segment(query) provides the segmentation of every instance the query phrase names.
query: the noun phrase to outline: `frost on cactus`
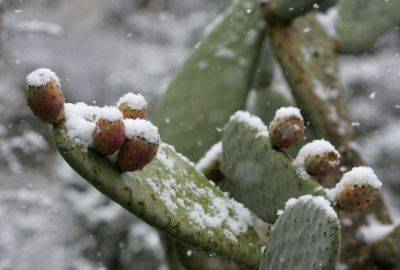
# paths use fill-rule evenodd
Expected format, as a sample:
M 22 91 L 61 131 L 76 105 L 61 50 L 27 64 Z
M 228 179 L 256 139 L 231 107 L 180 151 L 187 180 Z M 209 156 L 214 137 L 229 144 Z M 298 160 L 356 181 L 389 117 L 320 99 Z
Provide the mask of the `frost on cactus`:
M 206 153 L 199 161 L 196 165 L 196 169 L 202 172 L 207 178 L 217 182 L 224 179 L 224 177 L 220 171 L 219 167 L 222 154 L 222 142 L 220 141 L 212 146 Z
M 155 160 L 141 170 L 131 172 L 121 173 L 109 159 L 74 143 L 66 133 L 65 126 L 59 124 L 54 131 L 58 148 L 65 159 L 75 170 L 100 191 L 145 221 L 179 240 L 209 252 L 213 252 L 237 262 L 249 265 L 257 265 L 260 254 L 258 243 L 258 238 L 252 227 L 252 219 L 249 211 L 220 190 L 195 169 L 194 165 L 168 145 L 161 143 Z

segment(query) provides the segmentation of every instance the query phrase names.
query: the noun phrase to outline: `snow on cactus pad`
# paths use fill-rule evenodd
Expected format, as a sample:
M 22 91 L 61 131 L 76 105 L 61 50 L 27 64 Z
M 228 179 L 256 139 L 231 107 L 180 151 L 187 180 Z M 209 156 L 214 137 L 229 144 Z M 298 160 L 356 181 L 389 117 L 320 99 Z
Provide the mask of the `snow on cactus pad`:
M 257 236 L 252 227 L 252 219 L 250 213 L 244 206 L 230 198 L 196 170 L 194 165 L 168 145 L 161 143 L 156 159 L 140 171 L 123 173 L 107 158 L 78 143 L 68 135 L 66 127 L 63 123 L 56 126 L 54 130 L 57 146 L 64 159 L 85 179 L 101 192 L 119 204 L 151 225 L 181 241 L 209 252 L 215 252 L 219 255 L 239 263 L 255 266 L 259 263 L 261 254 Z
M 315 181 L 311 177 L 306 180 L 302 179 L 293 163 L 291 158 L 282 152 L 275 150 L 271 144 L 268 135 L 267 128 L 260 119 L 245 112 L 236 112 L 231 118 L 223 130 L 222 139 L 223 146 L 221 162 L 221 170 L 226 177 L 226 187 L 233 197 L 244 204 L 262 219 L 267 222 L 272 223 L 276 220 L 276 214 L 277 210 L 283 208 L 285 202 L 292 197 L 297 197 L 307 194 L 323 194 L 323 188 Z
M 305 195 L 297 199 L 291 199 L 287 202 L 284 210 L 272 228 L 262 259 L 260 270 L 335 270 L 338 259 L 340 250 L 340 227 L 337 215 L 325 198 L 318 196 Z

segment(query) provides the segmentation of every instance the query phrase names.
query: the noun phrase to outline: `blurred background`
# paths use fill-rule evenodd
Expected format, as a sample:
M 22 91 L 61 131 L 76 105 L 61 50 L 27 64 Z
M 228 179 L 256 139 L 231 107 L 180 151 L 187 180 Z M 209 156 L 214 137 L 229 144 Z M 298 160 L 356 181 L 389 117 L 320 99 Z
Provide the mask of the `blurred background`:
M 35 68 L 46 67 L 55 71 L 62 80 L 64 95 L 69 102 L 82 101 L 96 105 L 114 104 L 120 96 L 129 91 L 143 94 L 150 104 L 150 110 L 161 96 L 169 80 L 187 55 L 201 39 L 203 30 L 230 1 L 189 0 L 0 0 L 0 270 L 13 269 L 56 269 L 81 270 L 104 269 L 166 269 L 162 247 L 156 231 L 105 198 L 70 169 L 55 149 L 50 128 L 36 119 L 26 105 L 24 97 L 25 76 Z M 383 35 L 368 54 L 356 56 L 339 56 L 341 78 L 347 87 L 347 100 L 357 138 L 354 143 L 384 183 L 384 191 L 395 220 L 399 220 L 400 192 L 400 37 L 398 27 Z M 327 28 L 332 28 L 332 10 L 319 18 Z

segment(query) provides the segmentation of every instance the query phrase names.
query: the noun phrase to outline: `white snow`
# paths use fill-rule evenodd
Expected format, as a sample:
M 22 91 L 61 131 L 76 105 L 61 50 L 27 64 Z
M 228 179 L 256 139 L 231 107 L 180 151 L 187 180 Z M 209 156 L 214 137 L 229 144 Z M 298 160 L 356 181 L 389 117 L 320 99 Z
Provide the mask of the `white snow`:
M 227 59 L 234 59 L 236 57 L 235 52 L 231 49 L 227 48 L 223 46 L 219 46 L 219 47 L 215 52 L 214 56 L 218 58 Z
M 97 120 L 102 119 L 113 121 L 122 120 L 123 116 L 121 112 L 115 107 L 103 106 L 105 107 L 91 106 L 81 102 L 80 102 L 75 104 L 67 103 L 66 102 L 64 111 L 65 113 L 65 123 L 67 130 L 69 136 L 77 143 L 85 147 L 87 147 L 91 145 L 93 141 L 92 134 L 95 128 Z
M 140 94 L 135 94 L 131 92 L 128 93 L 121 97 L 117 103 L 117 107 L 118 107 L 122 104 L 125 104 L 130 108 L 134 110 L 139 110 L 143 109 L 147 107 L 147 103 L 144 97 Z
M 98 108 L 97 115 L 96 113 L 96 118 L 97 120 L 101 119 L 111 121 L 116 121 L 121 120 L 123 119 L 123 115 L 121 111 L 120 111 L 115 107 L 107 106 L 103 106 L 105 107 Z
M 266 125 L 264 124 L 260 118 L 254 115 L 251 115 L 249 112 L 245 111 L 237 111 L 236 113 L 231 116 L 229 121 L 234 121 L 243 122 L 247 124 L 257 131 L 256 137 L 262 136 L 267 137 L 269 136 L 268 129 Z
M 300 112 L 300 110 L 299 108 L 290 106 L 291 107 L 282 107 L 277 110 L 274 117 L 272 121 L 275 121 L 281 118 L 297 117 L 303 121 L 303 118 Z
M 94 106 L 90 106 L 82 102 L 74 104 L 68 103 L 65 104 L 64 113 L 65 111 L 65 123 L 67 130 L 69 136 L 77 143 L 86 147 L 90 146 L 93 142 L 92 137 L 93 130 L 95 129 L 96 123 L 96 115 L 100 107 Z
M 338 8 L 336 7 L 332 7 L 334 8 L 330 8 L 327 12 L 324 13 L 320 12 L 317 13 L 317 19 L 324 29 L 330 36 L 334 37 L 337 35 L 335 27 L 336 21 L 337 20 L 339 16 L 338 13 Z
M 376 92 L 374 92 L 376 91 L 372 92 L 369 96 L 370 99 L 375 99 L 376 95 Z
M 158 128 L 148 121 L 143 119 L 124 119 L 125 133 L 126 137 L 129 139 L 133 139 L 138 137 L 146 139 L 147 141 L 151 143 L 158 144 L 160 141 L 160 137 L 158 132 Z
M 222 142 L 220 141 L 212 146 L 206 153 L 199 161 L 196 165 L 196 169 L 200 171 L 202 171 L 206 168 L 212 164 L 213 164 L 218 161 L 221 155 L 222 151 Z
M 305 172 L 304 164 L 307 157 L 312 156 L 321 155 L 326 153 L 333 152 L 340 158 L 340 154 L 339 153 L 331 143 L 323 139 L 319 139 L 321 140 L 315 140 L 309 143 L 308 143 L 301 148 L 296 157 L 293 161 L 293 165 L 296 166 L 298 172 L 300 176 L 304 179 L 308 179 L 309 177 L 306 171 Z M 336 161 L 332 161 L 332 166 L 336 166 L 339 164 L 339 160 L 334 160 Z
M 185 156 L 175 150 L 177 149 L 173 148 L 175 147 L 166 143 L 162 142 L 161 145 L 162 146 L 160 150 L 163 151 L 162 149 L 164 148 L 168 148 L 175 152 L 179 157 L 192 166 L 195 167 L 195 164 L 191 161 Z
M 305 202 L 303 203 L 311 202 L 313 203 L 323 210 L 327 214 L 328 218 L 335 220 L 339 219 L 338 218 L 337 214 L 332 207 L 329 201 L 323 197 L 321 196 L 304 195 L 298 198 L 292 198 L 288 200 L 285 204 L 285 210 L 283 211 L 292 207 L 299 202 Z
M 167 169 L 170 173 L 173 173 L 175 169 L 175 163 L 173 159 L 169 157 L 167 153 L 165 153 L 164 148 L 165 147 L 160 147 L 157 153 L 157 160 L 161 162 Z
M 383 224 L 373 215 L 371 214 L 367 216 L 368 225 L 364 225 L 359 228 L 357 232 L 357 237 L 362 240 L 366 243 L 368 244 L 372 244 L 382 239 L 391 233 L 399 224 Z
M 233 242 L 237 242 L 237 236 L 242 233 L 246 232 L 249 226 L 253 225 L 253 219 L 250 212 L 241 204 L 230 198 L 228 193 L 222 193 L 219 189 L 215 189 L 212 181 L 205 184 L 200 184 L 185 177 L 188 172 L 186 166 L 176 166 L 176 163 L 181 163 L 181 157 L 166 153 L 172 149 L 168 144 L 162 143 L 159 150 L 163 154 L 157 157 L 157 162 L 163 163 L 168 171 L 171 171 L 172 177 L 168 177 L 159 181 L 149 178 L 146 179 L 146 183 L 156 194 L 158 199 L 162 200 L 168 210 L 174 215 L 185 215 L 198 230 L 205 230 L 212 235 L 217 230 L 223 232 L 227 238 L 231 239 Z
M 52 81 L 54 81 L 59 87 L 60 85 L 60 80 L 56 74 L 51 70 L 46 68 L 39 68 L 41 69 L 37 69 L 29 74 L 26 78 L 26 80 L 27 86 L 31 86 L 38 87 L 43 86 L 47 84 Z
M 335 201 L 337 197 L 346 187 L 356 185 L 360 186 L 365 185 L 369 186 L 378 190 L 380 190 L 382 184 L 375 174 L 372 168 L 363 166 L 359 166 L 361 167 L 356 167 L 351 170 L 343 175 L 342 179 L 340 181 L 333 189 L 327 190 L 327 194 L 331 200 Z

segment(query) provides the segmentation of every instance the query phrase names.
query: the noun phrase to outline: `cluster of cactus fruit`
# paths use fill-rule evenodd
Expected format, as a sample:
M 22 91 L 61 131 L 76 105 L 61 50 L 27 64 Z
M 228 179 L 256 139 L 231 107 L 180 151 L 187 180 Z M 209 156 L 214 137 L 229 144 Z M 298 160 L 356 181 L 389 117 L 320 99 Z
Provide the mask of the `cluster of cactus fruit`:
M 115 107 L 106 106 L 101 108 L 95 107 L 93 113 L 95 114 L 92 120 L 95 122 L 94 128 L 91 134 L 92 140 L 91 147 L 103 155 L 116 155 L 116 164 L 123 171 L 133 171 L 141 169 L 153 160 L 157 153 L 159 142 L 158 129 L 146 120 L 147 112 L 147 105 L 143 96 L 129 93 L 120 98 Z M 64 120 L 67 116 L 64 110 L 64 100 L 61 88 L 60 81 L 54 72 L 48 69 L 43 68 L 34 71 L 27 76 L 27 85 L 26 94 L 27 102 L 33 113 L 43 121 L 50 124 L 57 124 Z
M 36 70 L 27 77 L 26 101 L 34 114 L 47 123 L 54 125 L 54 133 L 58 149 L 64 158 L 82 177 L 107 196 L 163 233 L 170 269 L 231 269 L 221 260 L 217 268 L 208 262 L 209 258 L 202 253 L 213 254 L 247 269 L 274 270 L 298 270 L 335 269 L 338 264 L 340 255 L 355 247 L 361 249 L 351 254 L 362 254 L 363 258 L 340 258 L 352 270 L 376 268 L 371 258 L 378 248 L 361 246 L 359 242 L 347 239 L 364 220 L 366 209 L 376 201 L 379 208 L 371 210 L 377 216 L 386 209 L 378 193 L 382 185 L 371 168 L 362 166 L 348 146 L 351 133 L 339 91 L 341 87 L 335 74 L 336 66 L 332 42 L 317 23 L 313 9 L 324 11 L 336 2 L 331 0 L 309 1 L 272 0 L 262 4 L 261 10 L 257 0 L 236 0 L 226 11 L 193 54 L 189 57 L 172 81 L 154 115 L 155 127 L 147 119 L 147 104 L 142 96 L 129 93 L 121 98 L 115 107 L 101 107 L 64 103 L 59 79 L 52 71 L 45 69 Z M 271 91 L 273 52 L 282 68 L 298 107 L 291 106 L 287 99 Z M 264 115 L 263 120 L 245 111 L 245 99 L 251 87 L 257 88 L 258 104 L 271 104 L 278 108 L 272 111 L 268 107 L 257 108 Z M 392 232 L 390 239 L 380 241 L 379 266 L 400 253 L 390 245 L 397 234 Z M 341 215 L 352 219 L 354 229 L 340 228 Z M 297 144 L 301 145 L 307 131 L 307 137 L 316 139 L 296 149 Z M 269 233 L 259 222 L 271 224 Z M 315 90 L 316 84 L 325 91 L 335 91 L 325 93 Z M 334 179 L 334 185 L 326 185 L 326 179 Z M 175 147 L 162 142 L 158 133 L 159 128 L 162 139 Z M 305 118 L 310 124 L 306 131 Z M 195 166 L 190 160 L 197 161 L 203 157 Z M 297 151 L 296 159 L 289 157 Z M 266 30 L 269 38 L 263 39 Z M 263 122 L 270 122 L 268 128 Z
M 342 178 L 334 188 L 326 191 L 330 195 L 330 199 L 337 204 L 340 209 L 349 212 L 360 211 L 366 209 L 375 199 L 382 185 L 370 167 L 356 167 L 344 174 Z M 325 177 L 334 172 L 340 163 L 340 154 L 330 142 L 323 140 L 315 140 L 303 146 L 300 150 L 294 162 L 298 169 L 303 170 L 309 175 L 316 177 Z M 304 137 L 305 126 L 299 109 L 294 107 L 281 107 L 276 113 L 269 126 L 270 140 L 272 145 L 279 149 L 289 148 L 295 145 Z

